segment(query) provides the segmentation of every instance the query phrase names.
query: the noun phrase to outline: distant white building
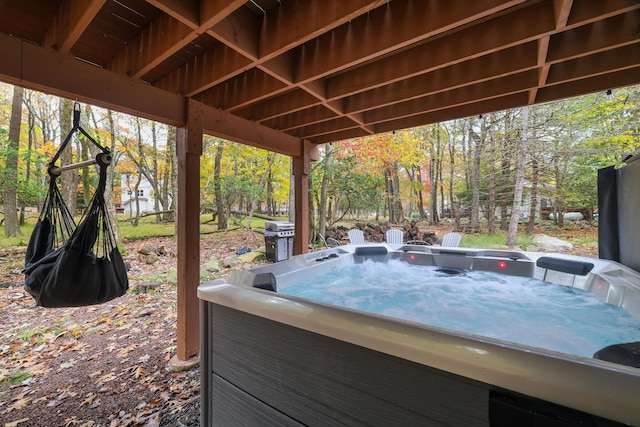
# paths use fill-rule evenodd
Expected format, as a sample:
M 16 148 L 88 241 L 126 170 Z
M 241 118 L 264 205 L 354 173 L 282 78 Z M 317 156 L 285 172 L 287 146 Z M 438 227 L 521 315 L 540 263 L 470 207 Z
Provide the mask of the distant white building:
M 129 214 L 136 214 L 136 194 L 134 194 L 136 184 L 137 176 L 132 176 L 128 174 L 122 175 L 121 184 L 121 207 L 120 211 Z M 146 178 L 143 176 L 137 190 L 137 197 L 141 214 L 155 212 L 155 200 L 157 197 L 152 186 Z M 159 212 L 165 210 L 160 199 L 158 199 Z

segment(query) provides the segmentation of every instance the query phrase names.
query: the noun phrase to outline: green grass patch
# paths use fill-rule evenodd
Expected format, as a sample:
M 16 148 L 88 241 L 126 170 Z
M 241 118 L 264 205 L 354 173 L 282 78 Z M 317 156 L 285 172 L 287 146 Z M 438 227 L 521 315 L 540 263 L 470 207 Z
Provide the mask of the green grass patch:
M 0 378 L 1 382 L 2 382 L 9 386 L 17 384 L 22 382 L 34 376 L 33 375 L 33 374 L 25 372 L 19 371 L 14 373 L 13 373 L 3 378 Z
M 467 234 L 462 237 L 460 245 L 462 247 L 477 248 L 504 248 L 506 245 L 507 233 L 503 231 L 499 231 L 492 235 L 484 234 Z M 518 233 L 516 237 L 515 247 L 520 247 L 524 249 L 533 244 L 533 236 L 527 236 L 529 235 Z
M 24 331 L 20 333 L 19 337 L 22 342 L 27 342 L 31 341 L 34 337 L 38 336 L 43 335 L 45 331 L 43 327 L 37 327 L 37 328 Z

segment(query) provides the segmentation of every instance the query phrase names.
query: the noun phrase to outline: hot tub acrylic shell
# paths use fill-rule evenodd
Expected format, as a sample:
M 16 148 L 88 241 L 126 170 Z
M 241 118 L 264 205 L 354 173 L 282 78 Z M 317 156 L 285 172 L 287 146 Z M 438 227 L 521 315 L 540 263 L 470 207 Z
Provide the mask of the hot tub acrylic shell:
M 391 258 L 405 259 L 413 254 L 420 263 L 451 268 L 489 269 L 504 262 L 512 267 L 499 270 L 516 275 L 532 275 L 550 281 L 597 291 L 603 300 L 610 298 L 638 317 L 638 274 L 616 263 L 594 260 L 595 268 L 586 276 L 544 271 L 534 266 L 537 254 L 501 251 L 388 248 L 388 253 L 355 255 L 356 247 L 349 246 L 294 257 L 288 261 L 236 274 L 227 282 L 220 280 L 201 285 L 198 290 L 201 312 L 202 425 L 449 425 L 453 426 L 526 425 L 603 425 L 640 425 L 640 370 L 629 366 L 569 355 L 323 304 L 254 287 L 279 288 L 304 276 L 313 276 L 367 258 L 382 261 Z

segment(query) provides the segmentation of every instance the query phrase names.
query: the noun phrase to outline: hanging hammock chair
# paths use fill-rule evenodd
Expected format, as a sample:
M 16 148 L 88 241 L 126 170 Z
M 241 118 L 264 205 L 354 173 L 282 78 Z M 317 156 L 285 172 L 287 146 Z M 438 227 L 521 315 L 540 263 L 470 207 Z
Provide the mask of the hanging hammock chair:
M 107 177 L 107 169 L 111 161 L 111 155 L 108 149 L 101 146 L 79 125 L 80 111 L 77 102 L 74 106 L 73 127 L 48 165 L 48 173 L 50 177 L 49 187 L 44 206 L 30 239 L 25 256 L 25 288 L 34 298 L 37 304 L 44 307 L 64 307 L 85 306 L 103 303 L 123 295 L 128 289 L 127 269 L 117 247 L 116 239 L 104 196 Z M 70 211 L 65 204 L 57 184 L 57 179 L 64 170 L 76 169 L 91 164 L 97 164 L 99 175 L 98 184 L 90 203 L 77 226 Z M 102 151 L 93 159 L 72 165 L 57 167 L 55 163 L 77 130 Z

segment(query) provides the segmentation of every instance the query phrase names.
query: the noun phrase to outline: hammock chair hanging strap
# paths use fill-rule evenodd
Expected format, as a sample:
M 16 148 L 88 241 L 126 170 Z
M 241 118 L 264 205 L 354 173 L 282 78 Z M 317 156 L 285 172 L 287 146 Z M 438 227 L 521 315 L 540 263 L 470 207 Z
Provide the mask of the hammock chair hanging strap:
M 73 120 L 73 124 L 72 128 L 48 165 L 48 172 L 51 177 L 57 177 L 64 171 L 76 169 L 86 166 L 98 163 L 102 166 L 110 165 L 111 160 L 111 155 L 109 149 L 100 145 L 95 139 L 80 126 L 80 114 L 81 112 L 79 103 L 74 103 Z M 95 159 L 91 159 L 73 164 L 61 166 L 54 166 L 63 151 L 67 146 L 75 132 L 79 132 L 87 138 L 87 140 L 94 144 L 102 153 L 98 154 Z

